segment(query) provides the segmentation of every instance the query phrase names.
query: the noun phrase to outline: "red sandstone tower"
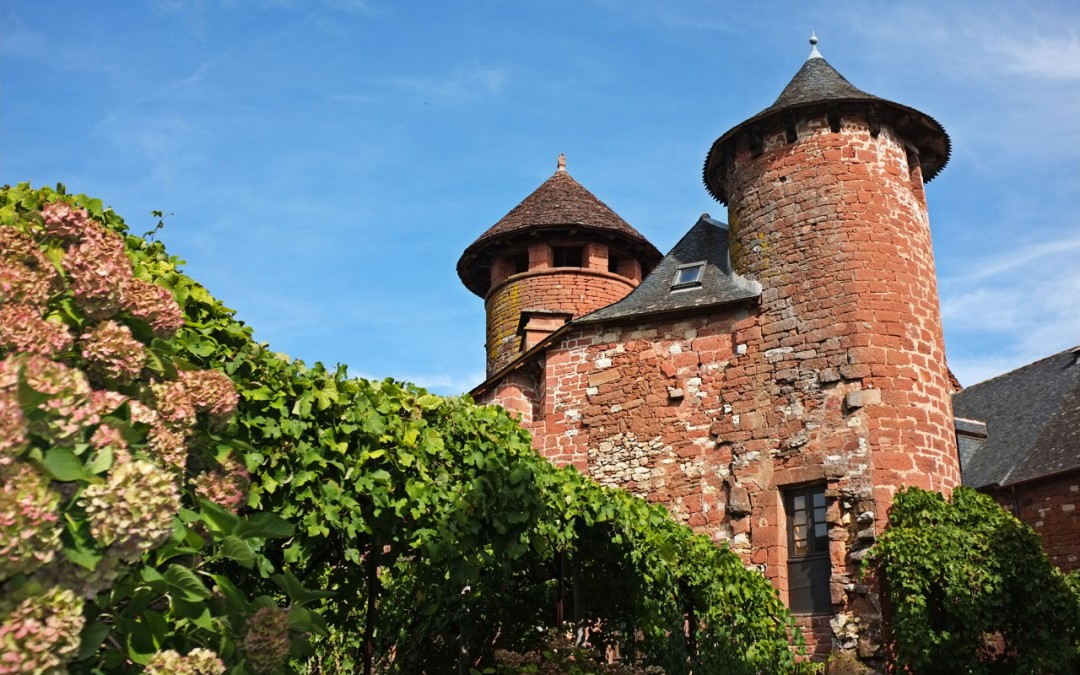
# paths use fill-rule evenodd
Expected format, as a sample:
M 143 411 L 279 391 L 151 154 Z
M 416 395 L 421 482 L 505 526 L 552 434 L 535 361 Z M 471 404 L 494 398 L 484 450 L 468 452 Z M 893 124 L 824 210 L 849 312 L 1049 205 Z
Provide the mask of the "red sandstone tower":
M 819 55 L 814 37 L 811 56 L 772 106 L 722 135 L 709 152 L 704 171 L 706 188 L 729 207 L 733 269 L 762 283 L 761 324 L 764 351 L 776 350 L 768 361 L 773 371 L 793 370 L 796 378 L 839 379 L 861 383 L 861 393 L 845 403 L 874 406 L 867 420 L 868 459 L 881 518 L 895 488 L 906 485 L 948 491 L 960 481 L 934 265 L 923 181 L 932 179 L 948 161 L 950 143 L 942 127 L 925 113 L 862 92 L 848 82 Z
M 729 207 L 729 226 L 703 215 L 663 259 L 642 236 L 561 170 L 464 251 L 457 269 L 464 283 L 487 303 L 488 378 L 471 392 L 478 401 L 500 404 L 518 413 L 539 451 L 555 463 L 572 464 L 598 481 L 665 504 L 674 517 L 732 548 L 773 582 L 797 617 L 818 657 L 839 649 L 880 665 L 882 614 L 873 584 L 864 583 L 859 567 L 886 521 L 896 490 L 916 486 L 949 492 L 960 480 L 923 181 L 935 176 L 949 159 L 949 139 L 939 124 L 924 113 L 859 91 L 827 63 L 815 48 L 773 105 L 725 133 L 711 146 L 703 174 L 708 191 Z
M 560 154 L 556 173 L 467 248 L 457 264 L 458 274 L 468 289 L 485 300 L 487 320 L 487 372 L 489 377 L 570 320 L 617 301 L 631 291 L 662 257 L 655 247 L 626 222 L 567 173 L 564 157 Z
M 703 170 L 708 192 L 728 206 L 733 270 L 762 284 L 757 326 L 743 333 L 752 358 L 740 368 L 757 392 L 734 403 L 735 408 L 764 414 L 770 437 L 735 445 L 735 452 L 754 450 L 773 456 L 772 466 L 743 482 L 765 486 L 755 503 L 754 561 L 760 562 L 794 606 L 804 592 L 818 595 L 800 604 L 818 612 L 832 604 L 831 631 L 822 625 L 813 626 L 821 638 L 830 637 L 834 648 L 857 649 L 863 658 L 878 654 L 876 599 L 859 591 L 857 563 L 885 524 L 894 493 L 905 485 L 949 492 L 960 478 L 924 185 L 946 165 L 951 145 L 938 122 L 917 110 L 867 94 L 852 86 L 820 56 L 813 37 L 811 56 L 771 107 L 729 130 L 712 145 Z M 814 580 L 823 574 L 831 580 L 826 588 Z M 815 550 L 829 555 L 815 560 Z

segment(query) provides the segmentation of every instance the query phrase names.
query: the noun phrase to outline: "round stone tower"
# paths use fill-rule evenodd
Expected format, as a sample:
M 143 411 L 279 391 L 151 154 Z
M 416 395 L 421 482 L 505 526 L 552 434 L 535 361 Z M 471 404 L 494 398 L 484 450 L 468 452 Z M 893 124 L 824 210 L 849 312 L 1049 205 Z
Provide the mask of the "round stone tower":
M 560 155 L 556 173 L 463 251 L 456 268 L 465 287 L 485 300 L 487 323 L 487 375 L 495 373 L 571 319 L 576 318 L 617 301 L 630 292 L 662 257 L 658 250 L 626 222 L 567 173 L 564 156 Z
M 907 485 L 948 492 L 961 482 L 924 186 L 945 166 L 951 146 L 944 129 L 927 114 L 859 91 L 823 59 L 812 37 L 810 57 L 771 106 L 726 132 L 711 146 L 703 170 L 707 190 L 728 208 L 732 270 L 762 285 L 758 314 L 735 337 L 745 357 L 733 360 L 727 372 L 739 390 L 726 392 L 735 423 L 717 424 L 717 442 L 731 450 L 736 483 L 750 492 L 752 516 L 736 523 L 750 540 L 750 561 L 761 566 L 797 615 L 819 657 L 830 649 L 847 651 L 881 665 L 883 618 L 875 589 L 862 581 L 858 566 L 884 525 L 896 491 Z
M 784 384 L 785 423 L 819 405 L 826 409 L 806 433 L 811 439 L 858 430 L 857 437 L 825 460 L 843 462 L 865 499 L 866 521 L 873 519 L 881 529 L 894 492 L 904 485 L 950 492 L 960 479 L 929 224 L 923 184 L 935 177 L 948 161 L 951 143 L 942 127 L 926 113 L 859 91 L 824 60 L 811 37 L 811 55 L 773 105 L 722 135 L 707 153 L 703 180 L 711 195 L 728 205 L 733 269 L 763 284 L 759 320 L 763 371 Z M 834 399 L 820 392 L 841 392 Z M 844 453 L 858 461 L 838 459 Z

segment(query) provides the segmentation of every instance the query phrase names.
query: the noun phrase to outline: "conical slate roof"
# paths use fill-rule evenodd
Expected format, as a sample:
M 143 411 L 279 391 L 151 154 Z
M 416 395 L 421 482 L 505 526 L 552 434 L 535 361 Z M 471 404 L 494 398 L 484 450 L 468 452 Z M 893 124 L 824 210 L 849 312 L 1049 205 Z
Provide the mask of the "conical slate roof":
M 951 146 L 948 136 L 942 126 L 930 116 L 909 107 L 866 93 L 854 86 L 824 59 L 816 48 L 817 38 L 811 38 L 812 50 L 810 56 L 772 105 L 728 131 L 713 144 L 706 159 L 703 180 L 709 193 L 722 203 L 727 203 L 726 182 L 727 161 L 734 156 L 738 139 L 745 134 L 763 134 L 781 128 L 793 128 L 796 117 L 826 111 L 860 110 L 869 118 L 890 124 L 900 135 L 918 149 L 924 182 L 932 180 L 948 162 Z
M 478 237 L 463 253 L 457 265 L 458 275 L 468 289 L 483 297 L 489 285 L 489 273 L 491 258 L 501 250 L 541 231 L 552 234 L 558 231 L 589 231 L 601 234 L 607 239 L 615 239 L 623 246 L 638 255 L 646 269 L 650 269 L 662 257 L 659 251 L 642 235 L 566 172 L 564 159 L 560 156 L 559 167 L 555 173 L 494 225 Z

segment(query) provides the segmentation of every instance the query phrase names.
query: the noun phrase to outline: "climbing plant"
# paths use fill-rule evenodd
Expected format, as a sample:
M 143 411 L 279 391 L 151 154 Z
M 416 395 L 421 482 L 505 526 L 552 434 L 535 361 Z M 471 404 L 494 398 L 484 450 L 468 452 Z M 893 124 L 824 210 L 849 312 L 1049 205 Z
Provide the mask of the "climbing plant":
M 1077 647 L 1080 636 L 1080 608 L 1074 582 L 1052 566 L 1042 548 L 1037 534 L 998 505 L 991 497 L 960 486 L 948 501 L 939 493 L 912 488 L 898 494 L 890 512 L 889 525 L 874 548 L 870 559 L 879 574 L 891 612 L 889 624 L 895 640 L 894 658 L 898 667 L 921 673 L 1077 673 Z
M 663 508 L 591 482 L 571 468 L 555 468 L 536 454 L 525 431 L 505 411 L 459 398 L 440 398 L 410 384 L 349 378 L 344 367 L 309 366 L 273 352 L 203 287 L 185 275 L 160 241 L 131 234 L 122 219 L 96 199 L 22 185 L 0 190 L 0 311 L 13 317 L 0 323 L 0 482 L 3 572 L 0 576 L 0 644 L 26 669 L 59 667 L 102 672 L 423 672 L 495 668 L 499 654 L 526 653 L 568 636 L 597 661 L 617 652 L 625 663 L 662 666 L 666 672 L 794 672 L 800 668 L 788 642 L 802 640 L 770 584 L 727 550 L 675 523 Z

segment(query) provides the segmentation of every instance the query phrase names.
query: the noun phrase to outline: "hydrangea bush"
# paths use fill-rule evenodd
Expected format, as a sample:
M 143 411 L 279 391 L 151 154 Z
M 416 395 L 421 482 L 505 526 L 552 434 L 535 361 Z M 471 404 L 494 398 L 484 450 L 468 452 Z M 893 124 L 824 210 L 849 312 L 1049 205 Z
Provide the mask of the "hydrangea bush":
M 186 319 L 172 290 L 155 282 L 145 261 L 130 254 L 121 220 L 95 200 L 51 190 L 32 190 L 26 184 L 0 190 L 0 674 L 62 672 L 74 661 L 116 672 L 217 674 L 226 672 L 225 657 L 238 673 L 244 669 L 245 629 L 272 610 L 285 614 L 267 597 L 252 603 L 217 571 L 260 564 L 264 576 L 274 569 L 257 550 L 263 538 L 288 535 L 288 524 L 262 513 L 263 531 L 238 517 L 231 525 L 220 518 L 220 511 L 233 517 L 246 506 L 249 481 L 243 452 L 233 443 L 229 425 L 239 398 L 230 378 L 220 371 L 198 367 L 179 358 L 173 344 Z M 254 653 L 252 658 L 284 659 L 279 642 L 289 643 L 286 634 L 254 643 L 267 645 L 269 656 Z

